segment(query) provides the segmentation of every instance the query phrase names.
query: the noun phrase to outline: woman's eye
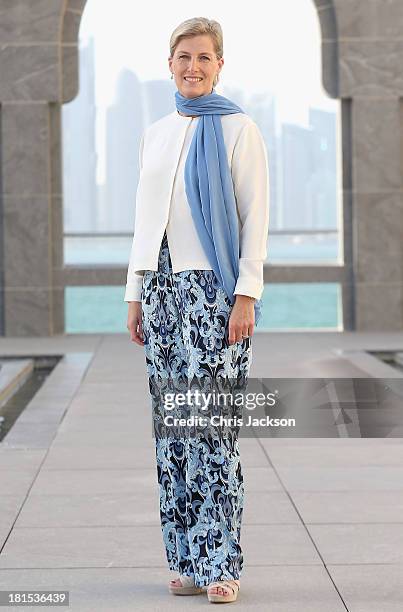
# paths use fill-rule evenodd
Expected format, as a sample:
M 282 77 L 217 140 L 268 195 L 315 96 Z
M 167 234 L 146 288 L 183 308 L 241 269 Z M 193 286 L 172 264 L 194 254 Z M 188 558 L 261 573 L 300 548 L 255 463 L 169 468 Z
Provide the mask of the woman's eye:
M 188 56 L 182 55 L 178 57 L 180 58 L 179 59 L 185 58 Z M 206 59 L 209 60 L 210 58 L 206 56 L 202 56 L 202 59 Z

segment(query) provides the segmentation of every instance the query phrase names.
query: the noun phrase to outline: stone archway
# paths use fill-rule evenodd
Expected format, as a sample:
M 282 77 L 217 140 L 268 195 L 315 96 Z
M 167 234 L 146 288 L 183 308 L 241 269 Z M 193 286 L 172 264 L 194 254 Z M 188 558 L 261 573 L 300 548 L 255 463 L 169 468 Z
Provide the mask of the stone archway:
M 334 4 L 334 0 L 312 0 L 316 7 L 320 24 L 322 39 L 321 43 L 322 59 L 322 82 L 325 89 L 329 96 L 333 98 L 339 97 L 338 60 L 338 45 L 337 22 Z
M 1 1 L 3 27 L 0 36 L 1 172 L 0 231 L 2 303 L 1 332 L 7 336 L 50 335 L 64 332 L 64 285 L 69 284 L 123 284 L 125 269 L 67 269 L 63 267 L 61 144 L 60 110 L 63 103 L 71 101 L 78 92 L 78 31 L 86 0 L 44 0 L 39 3 L 25 0 Z M 401 73 L 401 53 L 398 41 L 403 24 L 403 10 L 398 0 L 391 0 L 387 5 L 378 0 L 352 0 L 313 0 L 318 12 L 322 36 L 322 79 L 324 88 L 332 98 L 340 98 L 342 107 L 342 142 L 343 162 L 342 175 L 345 264 L 340 268 L 329 266 L 269 268 L 267 281 L 337 281 L 343 284 L 344 328 L 362 330 L 401 330 L 403 322 L 403 285 L 401 272 L 403 225 L 402 171 L 400 142 L 403 84 Z

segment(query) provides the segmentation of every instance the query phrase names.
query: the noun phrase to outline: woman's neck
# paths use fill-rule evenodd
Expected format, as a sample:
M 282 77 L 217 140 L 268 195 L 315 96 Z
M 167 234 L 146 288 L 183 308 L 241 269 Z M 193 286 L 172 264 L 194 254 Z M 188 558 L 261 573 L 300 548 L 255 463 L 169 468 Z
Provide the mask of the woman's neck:
M 193 118 L 197 116 L 198 115 L 194 116 L 190 115 L 186 115 L 178 111 L 177 110 L 178 114 L 182 115 L 180 116 L 189 117 L 193 117 Z

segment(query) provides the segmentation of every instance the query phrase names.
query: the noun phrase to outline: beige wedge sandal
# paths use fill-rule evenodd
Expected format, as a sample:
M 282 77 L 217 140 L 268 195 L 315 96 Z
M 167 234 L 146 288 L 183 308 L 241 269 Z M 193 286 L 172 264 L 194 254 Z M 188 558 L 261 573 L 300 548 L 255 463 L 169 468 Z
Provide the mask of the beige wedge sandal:
M 207 594 L 209 602 L 214 603 L 227 603 L 236 601 L 240 587 L 239 580 L 227 580 L 223 581 L 219 581 L 215 582 L 209 584 L 207 590 Z M 224 594 L 212 593 L 212 589 L 218 587 L 224 589 Z
M 171 580 L 169 584 L 169 590 L 171 594 L 178 595 L 195 595 L 199 594 L 203 592 L 203 588 L 195 586 L 194 579 L 192 576 L 180 575 L 177 579 Z M 179 580 L 181 585 L 175 584 Z

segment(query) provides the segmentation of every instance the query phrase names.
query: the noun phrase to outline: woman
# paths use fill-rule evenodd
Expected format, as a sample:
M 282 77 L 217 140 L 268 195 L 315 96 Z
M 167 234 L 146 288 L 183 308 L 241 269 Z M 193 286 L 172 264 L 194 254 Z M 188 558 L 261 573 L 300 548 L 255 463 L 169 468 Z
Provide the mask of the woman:
M 180 575 L 168 585 L 171 593 L 181 595 L 197 594 L 206 590 L 210 602 L 235 602 L 239 590 L 243 559 L 240 537 L 244 490 L 239 451 L 237 426 L 199 430 L 191 436 L 188 430 L 168 434 L 166 392 L 191 388 L 195 380 L 203 390 L 219 387 L 244 388 L 251 365 L 251 337 L 260 312 L 258 307 L 263 290 L 263 263 L 265 259 L 269 217 L 268 208 L 268 163 L 264 141 L 255 123 L 234 103 L 213 91 L 224 63 L 222 31 L 217 21 L 195 17 L 181 23 L 171 35 L 169 67 L 177 87 L 175 95 L 176 109 L 145 129 L 140 146 L 140 176 L 136 199 L 135 228 L 128 272 L 125 299 L 129 304 L 127 325 L 132 341 L 144 347 L 153 410 L 160 503 L 161 525 L 169 568 Z

